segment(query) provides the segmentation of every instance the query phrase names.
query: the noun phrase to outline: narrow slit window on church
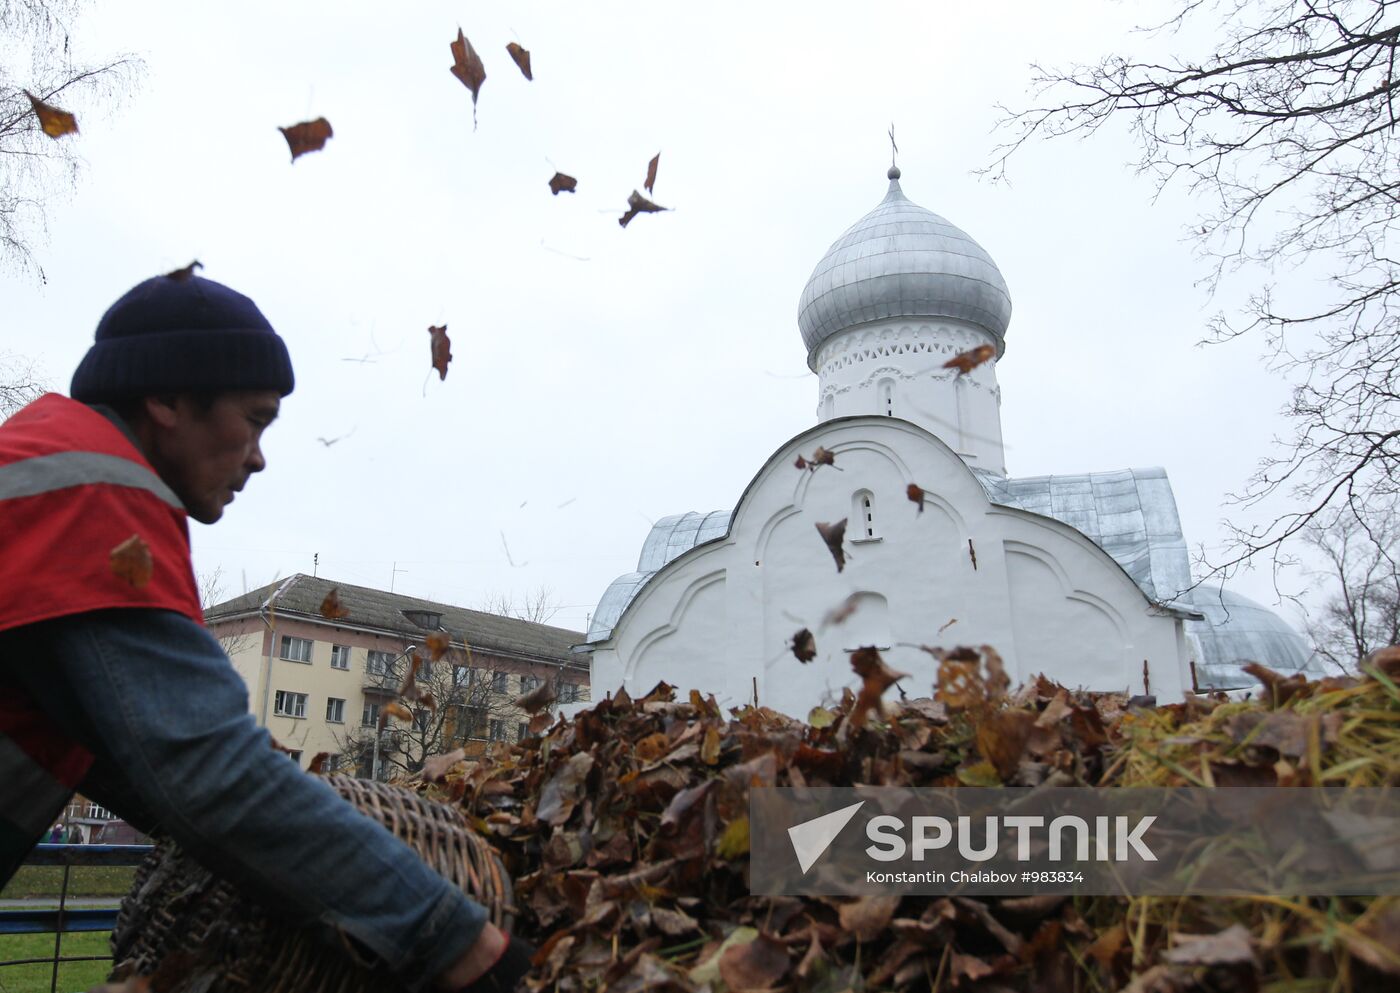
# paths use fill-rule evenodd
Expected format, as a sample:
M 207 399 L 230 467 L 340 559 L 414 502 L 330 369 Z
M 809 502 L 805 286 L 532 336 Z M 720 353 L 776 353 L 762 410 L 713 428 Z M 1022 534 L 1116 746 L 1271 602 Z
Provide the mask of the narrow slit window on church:
M 874 496 L 869 490 L 860 490 L 853 495 L 852 519 L 855 529 L 852 537 L 856 540 L 876 540 L 879 536 L 876 529 L 874 511 Z
M 893 416 L 893 383 L 887 380 L 880 384 L 880 395 L 882 403 L 882 411 L 885 416 Z

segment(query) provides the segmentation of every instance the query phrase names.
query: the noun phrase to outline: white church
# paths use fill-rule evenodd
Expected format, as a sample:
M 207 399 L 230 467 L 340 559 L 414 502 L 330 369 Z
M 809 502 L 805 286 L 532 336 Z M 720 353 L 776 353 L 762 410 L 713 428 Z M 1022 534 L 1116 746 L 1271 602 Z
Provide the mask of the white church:
M 878 645 L 890 666 L 912 674 L 905 684 L 915 696 L 928 692 L 937 663 L 920 645 L 991 645 L 1002 654 L 1014 683 L 1043 673 L 1065 685 L 1178 700 L 1188 691 L 1251 685 L 1239 667 L 1253 659 L 1282 671 L 1310 668 L 1311 650 L 1299 635 L 1267 608 L 1218 587 L 1191 589 L 1188 553 L 1169 479 L 1160 467 L 1013 479 L 1005 469 L 997 375 L 1012 311 L 1007 285 L 989 254 L 961 229 L 905 198 L 893 167 L 887 196 L 835 242 L 816 266 L 799 300 L 798 323 L 819 390 L 816 425 L 779 445 L 741 493 L 733 510 L 675 515 L 657 522 L 643 544 L 636 571 L 616 579 L 601 597 L 588 632 L 593 700 L 622 687 L 637 696 L 661 681 L 713 693 L 725 707 L 754 701 L 797 716 L 857 683 L 847 653 L 862 645 Z M 842 571 L 815 525 L 847 520 Z M 984 344 L 995 357 L 960 375 L 945 362 Z M 805 627 L 815 635 L 816 657 L 803 665 L 790 649 L 794 634 Z M 820 446 L 833 454 L 835 466 L 796 467 Z M 925 491 L 922 511 L 906 495 L 911 482 Z M 844 604 L 855 608 L 840 623 L 828 615 Z

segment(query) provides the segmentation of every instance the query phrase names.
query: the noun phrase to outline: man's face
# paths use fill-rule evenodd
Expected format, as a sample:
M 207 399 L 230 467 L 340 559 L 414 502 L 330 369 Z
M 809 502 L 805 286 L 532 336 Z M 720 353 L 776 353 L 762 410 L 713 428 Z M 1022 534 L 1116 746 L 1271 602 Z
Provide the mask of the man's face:
M 179 495 L 191 518 L 209 525 L 218 520 L 252 473 L 261 471 L 267 465 L 259 445 L 262 433 L 278 414 L 281 398 L 276 390 L 230 392 L 221 394 L 204 410 L 191 396 L 178 396 L 147 400 L 147 411 L 154 428 L 147 454 L 159 475 Z

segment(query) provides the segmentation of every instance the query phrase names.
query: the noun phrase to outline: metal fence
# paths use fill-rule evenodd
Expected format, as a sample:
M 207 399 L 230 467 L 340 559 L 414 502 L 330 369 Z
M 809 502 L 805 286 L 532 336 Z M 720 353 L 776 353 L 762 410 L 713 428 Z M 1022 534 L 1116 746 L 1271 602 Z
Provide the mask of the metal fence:
M 29 907 L 0 909 L 0 934 L 54 933 L 53 955 L 47 957 L 0 961 L 0 968 L 7 966 L 52 963 L 51 993 L 56 993 L 59 963 L 65 962 L 105 960 L 108 956 L 66 956 L 61 954 L 62 937 L 65 933 L 111 931 L 115 925 L 118 908 L 86 909 L 67 909 L 70 874 L 74 867 L 101 866 L 137 866 L 151 849 L 150 845 L 90 845 L 42 844 L 35 847 L 26 860 L 27 865 L 63 866 L 62 880 L 56 906 L 40 905 Z

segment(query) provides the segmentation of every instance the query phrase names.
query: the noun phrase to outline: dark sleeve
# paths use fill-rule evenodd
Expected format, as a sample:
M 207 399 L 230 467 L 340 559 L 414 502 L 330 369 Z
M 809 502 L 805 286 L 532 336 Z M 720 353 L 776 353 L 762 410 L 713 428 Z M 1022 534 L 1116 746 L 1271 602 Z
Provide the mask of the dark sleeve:
M 153 820 L 197 859 L 273 901 L 281 914 L 334 926 L 367 947 L 413 988 L 421 988 L 463 954 L 480 934 L 486 911 L 425 865 L 410 848 L 271 747 L 268 731 L 257 726 L 249 711 L 246 687 L 215 640 L 201 627 L 173 611 L 109 610 L 50 621 L 2 636 L 7 673 L 21 683 L 56 722 L 96 753 L 103 768 L 119 770 L 125 781 L 114 794 L 129 793 L 136 821 Z

